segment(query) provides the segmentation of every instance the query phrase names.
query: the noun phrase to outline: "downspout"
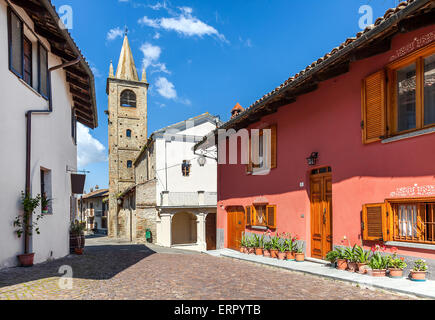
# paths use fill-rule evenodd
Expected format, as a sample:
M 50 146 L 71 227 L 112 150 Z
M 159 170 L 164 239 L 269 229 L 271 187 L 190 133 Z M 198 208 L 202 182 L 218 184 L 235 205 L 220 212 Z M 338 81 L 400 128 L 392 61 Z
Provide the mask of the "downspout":
M 81 61 L 81 57 L 79 57 L 72 61 L 68 62 L 52 67 L 48 69 L 48 77 L 49 99 L 49 106 L 48 110 L 30 110 L 26 112 L 27 125 L 26 128 L 26 170 L 25 193 L 30 196 L 31 187 L 31 183 L 30 179 L 31 175 L 31 132 L 32 114 L 49 114 L 53 112 L 52 97 L 51 72 L 59 69 L 74 65 Z M 25 233 L 25 254 L 29 254 L 30 242 L 30 237 L 27 231 Z M 33 220 L 33 212 L 31 212 L 28 217 L 28 221 L 26 221 L 26 225 Z

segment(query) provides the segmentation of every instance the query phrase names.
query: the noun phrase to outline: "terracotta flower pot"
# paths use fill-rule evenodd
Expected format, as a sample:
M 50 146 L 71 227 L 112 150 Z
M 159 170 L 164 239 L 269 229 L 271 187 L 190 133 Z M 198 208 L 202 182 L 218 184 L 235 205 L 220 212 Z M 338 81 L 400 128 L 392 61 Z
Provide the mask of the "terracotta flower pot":
M 372 276 L 375 277 L 385 277 L 386 275 L 386 269 L 373 269 L 372 272 Z
M 304 260 L 304 253 L 295 253 L 295 258 L 296 262 L 304 262 L 305 258 Z
M 83 253 L 83 248 L 75 248 L 75 253 L 78 255 L 82 255 Z
M 340 270 L 346 270 L 347 266 L 347 261 L 344 259 L 337 259 L 337 269 Z
M 263 255 L 263 249 L 261 248 L 255 248 L 255 254 L 258 255 Z
M 248 248 L 248 254 L 254 254 L 255 252 L 255 248 Z
M 348 265 L 347 271 L 348 270 L 350 272 L 355 272 L 357 269 L 357 264 L 354 262 L 348 262 L 347 266 Z
M 411 270 L 410 274 L 413 281 L 425 281 L 426 279 L 426 272 L 428 271 L 417 271 Z
M 390 268 L 389 271 L 389 276 L 393 278 L 402 278 L 403 276 L 403 271 L 402 269 L 394 268 Z
M 263 256 L 266 257 L 270 257 L 271 255 L 270 250 L 266 249 L 263 249 Z
M 278 259 L 280 260 L 284 260 L 286 257 L 286 252 L 278 252 L 277 255 L 278 255 Z
M 35 253 L 29 253 L 31 254 L 26 254 L 18 255 L 18 258 L 20 263 L 22 267 L 29 267 L 33 266 L 34 258 Z
M 286 251 L 286 259 L 292 261 L 296 260 L 295 259 L 295 255 L 294 252 L 292 252 L 288 251 L 287 253 Z
M 366 269 L 367 264 L 365 263 L 357 263 L 357 272 L 361 274 L 365 274 L 367 270 Z
M 271 256 L 271 258 L 277 258 L 278 250 L 276 249 L 272 249 L 270 250 Z
M 243 253 L 248 254 L 249 252 L 248 253 L 248 248 L 246 247 L 243 248 Z
M 244 253 L 246 248 L 244 247 L 240 247 L 240 253 Z

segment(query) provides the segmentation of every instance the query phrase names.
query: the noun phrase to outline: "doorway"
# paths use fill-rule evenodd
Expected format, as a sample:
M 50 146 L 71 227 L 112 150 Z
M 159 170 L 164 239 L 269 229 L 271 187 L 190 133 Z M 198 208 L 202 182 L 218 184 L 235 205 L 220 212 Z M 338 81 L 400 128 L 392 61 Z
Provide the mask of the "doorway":
M 332 250 L 332 172 L 331 167 L 322 168 L 311 170 L 310 183 L 311 220 L 311 257 L 322 259 L 324 259 L 327 253 Z
M 216 248 L 216 213 L 208 213 L 207 217 L 206 218 L 206 238 L 207 250 L 215 250 Z
M 227 228 L 228 236 L 227 241 L 228 239 L 228 248 L 236 250 L 239 250 L 240 246 L 240 242 L 242 237 L 242 235 L 245 229 L 245 215 L 244 208 L 240 206 L 235 207 L 231 207 L 227 209 Z

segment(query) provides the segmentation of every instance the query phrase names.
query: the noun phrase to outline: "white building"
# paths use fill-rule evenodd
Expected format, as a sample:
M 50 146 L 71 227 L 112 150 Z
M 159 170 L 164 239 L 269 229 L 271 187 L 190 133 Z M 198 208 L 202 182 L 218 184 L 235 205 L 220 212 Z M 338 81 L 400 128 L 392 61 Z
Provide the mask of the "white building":
M 0 183 L 0 268 L 18 265 L 17 256 L 26 252 L 35 254 L 34 263 L 65 256 L 69 253 L 69 233 L 70 217 L 75 211 L 76 198 L 73 192 L 80 193 L 76 188 L 77 153 L 76 138 L 76 120 L 90 128 L 97 127 L 97 115 L 93 74 L 67 30 L 60 27 L 59 18 L 49 0 L 27 1 L 0 0 L 0 98 L 3 114 L 0 120 L 0 143 L 2 150 L 0 161 L 1 178 Z M 15 217 L 23 212 L 20 200 L 21 191 L 27 191 L 34 197 L 45 192 L 52 201 L 48 212 L 39 223 L 41 234 L 30 237 L 17 238 L 13 222 Z
M 169 247 L 181 247 L 194 250 L 202 251 L 215 248 L 216 242 L 217 171 L 216 150 L 210 150 L 210 157 L 205 157 L 194 153 L 193 146 L 221 123 L 219 118 L 206 113 L 201 115 L 156 131 L 151 136 L 134 163 L 136 185 L 122 194 L 123 204 L 121 211 L 127 212 L 124 221 L 132 221 L 133 227 L 129 230 L 141 230 L 150 229 L 155 237 L 153 240 L 159 245 Z M 132 201 L 132 193 L 135 193 L 135 201 Z M 126 203 L 133 204 L 126 207 Z

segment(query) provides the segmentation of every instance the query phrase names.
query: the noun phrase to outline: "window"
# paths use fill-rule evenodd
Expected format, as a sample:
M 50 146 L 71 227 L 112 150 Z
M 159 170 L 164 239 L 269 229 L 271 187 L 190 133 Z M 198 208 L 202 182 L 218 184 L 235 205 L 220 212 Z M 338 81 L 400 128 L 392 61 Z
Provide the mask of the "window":
M 249 161 L 250 162 L 246 167 L 247 173 L 253 173 L 264 170 L 276 168 L 277 166 L 277 125 L 272 125 L 259 131 L 259 140 L 255 139 L 252 142 L 252 136 L 250 136 L 249 145 L 250 150 Z M 264 130 L 270 130 L 270 139 L 268 134 L 263 134 L 267 131 Z M 267 150 L 270 150 L 270 154 L 267 153 Z
M 126 132 L 126 136 L 127 138 L 131 138 L 131 135 L 132 133 L 130 129 L 127 129 Z
M 72 109 L 71 112 L 71 135 L 73 139 L 75 145 L 76 143 L 77 145 L 77 122 L 75 110 L 76 109 Z
M 389 65 L 384 69 L 369 76 L 363 81 L 362 102 L 362 118 L 363 143 L 369 143 L 383 139 L 387 137 L 423 129 L 429 127 L 435 126 L 435 44 L 432 44 L 400 60 Z
M 23 78 L 25 82 L 31 86 L 32 86 L 32 75 L 33 77 L 32 68 L 32 44 L 30 40 L 24 36 L 24 43 L 23 41 L 24 47 L 24 57 L 23 61 L 24 65 L 24 76 Z
M 47 169 L 41 167 L 40 172 L 40 194 L 48 200 L 48 205 L 44 208 L 41 204 L 41 212 L 44 214 L 50 214 L 53 212 L 52 207 L 52 201 L 53 197 L 52 194 L 51 175 L 51 171 Z
M 408 242 L 413 242 L 435 244 L 435 199 L 393 199 L 381 204 L 365 205 L 363 209 L 363 240 L 381 240 L 386 241 L 390 240 Z
M 9 51 L 9 69 L 22 78 L 23 76 L 23 23 L 15 13 L 8 7 L 8 23 L 9 31 L 8 29 Z
M 253 227 L 259 227 L 263 229 L 269 228 L 272 229 L 276 229 L 276 205 L 259 204 L 255 205 L 247 206 L 245 209 L 246 225 Z
M 182 175 L 186 177 L 188 177 L 190 174 L 190 169 L 191 165 L 189 161 L 185 160 L 183 160 L 182 167 Z
M 127 168 L 132 168 L 132 162 L 133 161 L 129 160 L 127 162 Z
M 124 107 L 130 107 L 135 108 L 136 106 L 136 97 L 135 93 L 131 90 L 124 90 L 121 94 L 121 106 Z
M 38 50 L 38 63 L 39 85 L 38 90 L 40 94 L 44 96 L 46 98 L 48 98 L 49 93 L 48 80 L 48 53 L 46 49 L 40 44 L 39 43 Z

